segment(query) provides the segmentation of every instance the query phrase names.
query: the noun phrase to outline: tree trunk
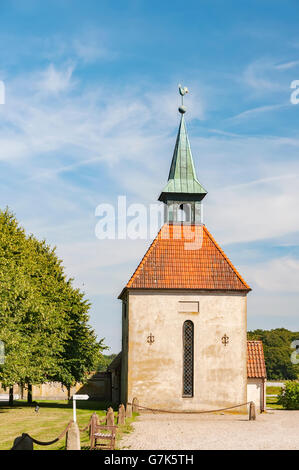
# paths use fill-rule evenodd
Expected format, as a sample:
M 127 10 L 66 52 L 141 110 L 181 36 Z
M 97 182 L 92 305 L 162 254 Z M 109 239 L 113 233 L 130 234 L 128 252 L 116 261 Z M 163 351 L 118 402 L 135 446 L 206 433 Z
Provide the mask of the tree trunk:
M 28 389 L 27 402 L 28 404 L 32 404 L 32 384 L 28 384 Z
M 13 395 L 13 387 L 10 387 L 9 390 L 9 406 L 13 406 L 14 402 L 13 397 L 14 393 Z

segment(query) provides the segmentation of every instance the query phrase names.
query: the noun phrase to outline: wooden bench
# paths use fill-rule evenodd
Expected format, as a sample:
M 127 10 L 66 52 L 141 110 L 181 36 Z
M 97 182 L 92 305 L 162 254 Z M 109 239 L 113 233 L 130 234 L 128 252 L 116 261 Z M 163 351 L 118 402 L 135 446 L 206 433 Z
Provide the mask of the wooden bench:
M 115 445 L 116 435 L 117 426 L 110 426 L 95 424 L 91 433 L 91 442 L 90 449 L 93 450 L 99 448 L 113 450 L 115 449 Z

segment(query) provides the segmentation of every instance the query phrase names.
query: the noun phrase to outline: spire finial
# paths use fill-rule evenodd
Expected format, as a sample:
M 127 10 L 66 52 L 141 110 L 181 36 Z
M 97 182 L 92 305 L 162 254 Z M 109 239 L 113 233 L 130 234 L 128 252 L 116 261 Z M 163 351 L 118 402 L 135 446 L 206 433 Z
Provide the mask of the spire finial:
M 180 107 L 178 109 L 181 114 L 184 114 L 186 111 L 186 107 L 184 105 L 184 95 L 189 92 L 189 91 L 187 87 L 182 87 L 182 85 L 180 84 L 178 85 L 180 96 L 181 94 L 182 99 L 182 103 Z

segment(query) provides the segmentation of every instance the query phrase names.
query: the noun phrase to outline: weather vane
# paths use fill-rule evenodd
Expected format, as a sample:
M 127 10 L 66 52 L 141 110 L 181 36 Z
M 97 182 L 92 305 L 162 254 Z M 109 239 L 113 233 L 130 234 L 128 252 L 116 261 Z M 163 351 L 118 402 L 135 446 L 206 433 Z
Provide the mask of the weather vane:
M 180 108 L 179 106 L 179 111 L 182 115 L 183 114 L 186 112 L 186 107 L 184 105 L 184 95 L 188 93 L 189 91 L 187 87 L 182 87 L 182 86 L 180 83 L 178 86 L 180 95 L 181 95 L 182 102 Z

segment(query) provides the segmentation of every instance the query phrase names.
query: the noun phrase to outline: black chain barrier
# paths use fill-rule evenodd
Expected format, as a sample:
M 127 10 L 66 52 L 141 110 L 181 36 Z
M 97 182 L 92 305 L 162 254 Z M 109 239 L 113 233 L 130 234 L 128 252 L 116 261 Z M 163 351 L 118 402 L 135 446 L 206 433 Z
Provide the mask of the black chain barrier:
M 244 403 L 225 408 L 213 410 L 199 411 L 192 411 L 172 410 L 168 410 L 151 408 L 131 403 L 127 404 L 133 406 L 142 410 L 146 410 L 154 412 L 166 413 L 185 414 L 201 414 L 214 413 L 228 410 L 233 409 L 247 405 L 251 403 L 252 402 L 247 402 L 245 403 Z

